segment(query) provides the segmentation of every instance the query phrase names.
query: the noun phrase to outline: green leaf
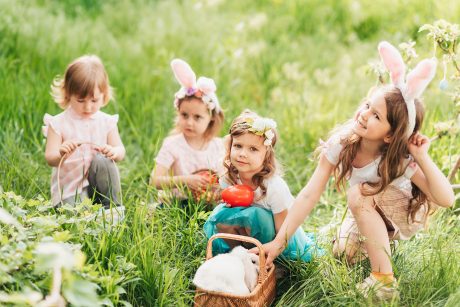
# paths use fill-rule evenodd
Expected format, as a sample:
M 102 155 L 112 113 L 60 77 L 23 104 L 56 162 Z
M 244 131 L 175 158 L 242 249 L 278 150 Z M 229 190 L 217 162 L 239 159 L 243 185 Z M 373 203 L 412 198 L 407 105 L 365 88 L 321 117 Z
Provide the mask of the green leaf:
M 97 306 L 102 305 L 103 302 L 100 300 L 97 294 L 99 287 L 97 284 L 81 279 L 74 279 L 64 283 L 63 289 L 63 295 L 69 303 L 70 303 L 74 306 Z

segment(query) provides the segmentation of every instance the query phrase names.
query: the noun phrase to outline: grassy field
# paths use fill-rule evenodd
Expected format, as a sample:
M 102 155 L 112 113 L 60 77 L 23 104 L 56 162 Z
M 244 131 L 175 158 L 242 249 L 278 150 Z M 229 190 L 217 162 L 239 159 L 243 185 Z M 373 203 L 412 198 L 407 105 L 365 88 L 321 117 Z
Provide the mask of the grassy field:
M 123 225 L 112 229 L 92 231 L 93 223 L 56 228 L 72 232 L 67 241 L 81 244 L 89 266 L 98 273 L 99 295 L 116 305 L 129 304 L 136 306 L 187 306 L 194 300 L 191 278 L 204 257 L 206 240 L 201 230 L 207 215 L 201 203 L 191 212 L 185 212 L 178 207 L 152 212 L 146 206 L 157 192 L 148 186 L 148 177 L 161 141 L 171 128 L 174 114 L 172 98 L 178 88 L 169 66 L 169 61 L 177 56 L 189 62 L 197 74 L 214 78 L 218 87 L 218 95 L 226 115 L 224 134 L 232 118 L 246 107 L 277 120 L 281 139 L 276 152 L 284 166 L 285 177 L 295 195 L 306 182 L 316 166 L 312 154 L 320 138 L 326 138 L 330 129 L 349 118 L 360 100 L 377 80 L 375 76 L 365 73 L 368 62 L 377 59 L 377 42 L 387 40 L 394 44 L 413 40 L 421 58 L 431 56 L 432 44 L 418 28 L 441 18 L 454 22 L 460 21 L 460 7 L 456 1 L 384 0 L 351 1 L 317 0 L 228 1 L 221 0 L 185 1 L 45 0 L 0 1 L 0 187 L 29 199 L 49 199 L 50 170 L 44 159 L 45 141 L 41 133 L 44 113 L 57 114 L 60 110 L 49 95 L 51 81 L 73 59 L 83 54 L 98 54 L 105 63 L 116 97 L 103 111 L 120 115 L 119 130 L 127 151 L 127 158 L 119 164 L 127 217 Z M 456 306 L 460 300 L 460 264 L 459 213 L 457 200 L 455 208 L 439 211 L 430 221 L 430 228 L 398 246 L 393 257 L 396 273 L 400 282 L 401 302 L 388 303 L 397 306 Z M 329 254 L 311 263 L 285 263 L 290 272 L 278 285 L 277 305 L 282 306 L 345 306 L 370 304 L 355 291 L 354 286 L 369 274 L 369 263 L 350 268 Z M 448 93 L 439 90 L 437 84 L 442 77 L 441 70 L 424 96 L 427 113 L 423 133 L 434 136 L 434 123 L 451 118 L 453 106 Z M 345 211 L 344 196 L 333 189 L 331 185 L 305 225 L 306 230 L 315 231 L 331 222 L 338 222 Z M 446 175 L 460 152 L 460 135 L 438 139 L 429 151 Z M 27 281 L 3 282 L 0 278 L 0 290 L 6 292 L 22 290 Z M 37 283 L 33 287 L 44 290 L 47 283 Z M 54 214 L 51 209 L 39 213 L 45 216 Z M 326 250 L 330 236 L 322 238 Z

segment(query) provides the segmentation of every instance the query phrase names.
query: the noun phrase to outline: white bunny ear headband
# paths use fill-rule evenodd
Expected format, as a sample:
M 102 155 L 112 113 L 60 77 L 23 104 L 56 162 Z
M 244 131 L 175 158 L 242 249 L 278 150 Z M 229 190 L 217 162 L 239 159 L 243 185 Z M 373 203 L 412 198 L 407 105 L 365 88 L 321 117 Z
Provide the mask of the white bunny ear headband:
M 171 67 L 177 80 L 181 86 L 180 90 L 175 93 L 174 105 L 177 110 L 179 101 L 187 96 L 194 96 L 201 99 L 206 105 L 210 111 L 215 109 L 218 113 L 221 109 L 219 102 L 215 93 L 216 89 L 215 83 L 212 79 L 204 77 L 200 77 L 197 82 L 195 74 L 188 63 L 180 59 L 175 59 L 171 61 Z
M 400 90 L 406 103 L 409 120 L 407 130 L 407 137 L 409 138 L 412 134 L 415 127 L 416 114 L 415 103 L 415 99 L 421 96 L 421 95 L 434 76 L 436 71 L 437 62 L 436 58 L 425 59 L 418 63 L 416 67 L 408 74 L 405 80 L 405 74 L 406 68 L 401 55 L 395 47 L 386 41 L 381 41 L 378 46 L 378 50 L 381 58 L 390 75 L 392 83 Z

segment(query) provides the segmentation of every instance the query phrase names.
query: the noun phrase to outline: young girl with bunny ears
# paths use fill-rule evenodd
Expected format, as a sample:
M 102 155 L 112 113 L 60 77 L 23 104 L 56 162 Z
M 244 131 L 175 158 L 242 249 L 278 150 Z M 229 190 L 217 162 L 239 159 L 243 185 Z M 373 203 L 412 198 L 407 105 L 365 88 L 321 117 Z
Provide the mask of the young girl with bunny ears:
M 51 194 L 53 204 L 65 203 L 74 204 L 76 200 L 89 197 L 95 202 L 103 204 L 105 208 L 109 208 L 111 201 L 120 206 L 121 202 L 119 194 L 121 190 L 118 170 L 114 162 L 122 160 L 125 155 L 125 149 L 122 143 L 117 126 L 118 115 L 109 115 L 100 111 L 101 107 L 107 105 L 112 98 L 112 94 L 107 73 L 100 58 L 94 55 L 88 55 L 75 59 L 66 69 L 64 78 L 55 78 L 52 87 L 52 95 L 55 100 L 64 111 L 56 116 L 45 114 L 43 132 L 47 138 L 45 158 L 49 165 L 53 167 Z
M 170 64 L 177 80 L 181 86 L 180 90 L 175 94 L 174 105 L 177 112 L 176 117 L 175 128 L 170 136 L 165 139 L 155 160 L 156 165 L 151 174 L 151 184 L 160 189 L 164 189 L 160 195 L 160 200 L 165 202 L 171 195 L 184 200 L 186 196 L 180 188 L 186 186 L 192 191 L 199 192 L 213 184 L 208 173 L 216 174 L 224 154 L 224 147 L 222 139 L 217 136 L 223 123 L 224 115 L 216 95 L 216 85 L 212 79 L 201 77 L 197 80 L 195 74 L 191 68 L 184 60 L 174 59 Z
M 405 78 L 405 65 L 398 50 L 387 42 L 380 42 L 378 49 L 381 57 L 391 76 L 392 84 L 372 90 L 358 111 L 354 119 L 336 131 L 326 143 L 322 144 L 319 164 L 308 183 L 296 198 L 294 205 L 275 239 L 264 246 L 269 264 L 284 249 L 286 238 L 290 237 L 311 211 L 319 199 L 331 174 L 335 174 L 337 186 L 343 185 L 345 179 L 349 184 L 347 195 L 348 207 L 351 213 L 338 231 L 338 237 L 334 244 L 334 250 L 336 254 L 344 253 L 351 260 L 361 248 L 360 243 L 364 242 L 364 250 L 369 258 L 372 272 L 358 288 L 366 297 L 371 289 L 379 299 L 389 299 L 399 295 L 391 263 L 390 240 L 407 239 L 422 228 L 432 202 L 439 206 L 448 207 L 454 203 L 454 193 L 447 179 L 427 154 L 431 140 L 419 133 L 423 118 L 423 107 L 418 98 L 434 76 L 436 68 L 436 61 L 432 59 L 425 59 Z
M 249 186 L 254 192 L 254 199 L 251 207 L 231 207 L 227 204 L 223 203 L 216 207 L 204 225 L 205 234 L 209 238 L 216 233 L 222 232 L 249 236 L 257 239 L 264 244 L 273 239 L 280 228 L 294 199 L 287 184 L 280 175 L 274 149 L 277 139 L 276 123 L 272 119 L 262 118 L 253 112 L 246 110 L 235 119 L 231 125 L 224 163 L 227 172 L 220 180 L 220 186 L 224 189 L 231 185 L 242 184 Z M 319 254 L 323 250 L 317 249 L 311 236 L 307 236 L 301 228 L 297 227 L 294 235 L 289 242 L 288 246 L 283 255 L 291 259 L 301 259 L 309 262 L 314 254 Z M 238 242 L 227 240 L 218 239 L 213 241 L 213 252 L 218 253 L 228 252 Z

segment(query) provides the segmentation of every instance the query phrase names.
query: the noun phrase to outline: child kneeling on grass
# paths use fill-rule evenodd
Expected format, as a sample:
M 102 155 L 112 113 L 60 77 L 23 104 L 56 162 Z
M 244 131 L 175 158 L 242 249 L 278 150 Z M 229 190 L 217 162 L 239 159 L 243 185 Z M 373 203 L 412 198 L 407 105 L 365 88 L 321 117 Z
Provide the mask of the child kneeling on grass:
M 351 261 L 360 249 L 358 236 L 364 238 L 364 249 L 370 261 L 372 272 L 357 288 L 367 297 L 371 289 L 379 299 L 391 299 L 399 296 L 391 262 L 390 240 L 399 239 L 408 239 L 424 226 L 424 220 L 430 212 L 432 202 L 439 206 L 448 207 L 454 203 L 454 194 L 450 183 L 428 155 L 430 140 L 419 133 L 423 118 L 424 110 L 418 98 L 435 74 L 436 61 L 429 59 L 423 61 L 405 78 L 405 66 L 397 49 L 385 41 L 379 45 L 379 51 L 383 61 L 390 73 L 393 84 L 372 90 L 353 119 L 336 131 L 328 141 L 322 145 L 319 164 L 308 183 L 297 197 L 294 204 L 273 242 L 263 245 L 270 264 L 285 248 L 285 240 L 290 237 L 311 211 L 319 199 L 332 173 L 334 172 L 338 188 L 345 180 L 350 184 L 347 192 L 348 204 L 351 214 L 341 226 L 338 237 L 333 247 L 336 256 L 344 252 Z

